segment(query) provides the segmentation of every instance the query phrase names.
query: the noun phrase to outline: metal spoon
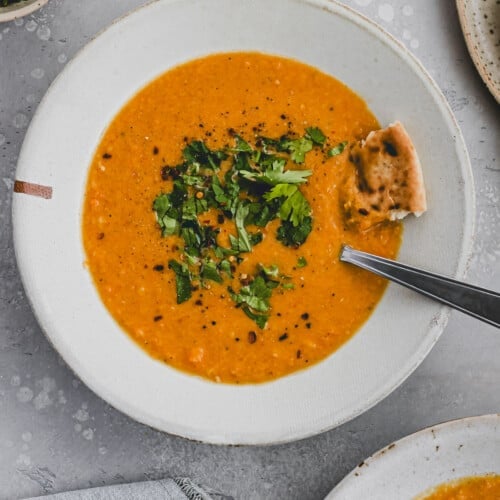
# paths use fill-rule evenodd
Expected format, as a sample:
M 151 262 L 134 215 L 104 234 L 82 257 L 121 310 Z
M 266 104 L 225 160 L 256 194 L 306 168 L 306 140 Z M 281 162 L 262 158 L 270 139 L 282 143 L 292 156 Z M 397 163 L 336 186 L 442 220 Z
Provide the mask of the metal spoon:
M 420 293 L 437 301 L 445 304 L 496 327 L 500 329 L 500 293 L 474 286 L 409 266 L 402 264 L 398 262 L 353 249 L 343 244 L 340 255 L 340 260 L 356 265 Z

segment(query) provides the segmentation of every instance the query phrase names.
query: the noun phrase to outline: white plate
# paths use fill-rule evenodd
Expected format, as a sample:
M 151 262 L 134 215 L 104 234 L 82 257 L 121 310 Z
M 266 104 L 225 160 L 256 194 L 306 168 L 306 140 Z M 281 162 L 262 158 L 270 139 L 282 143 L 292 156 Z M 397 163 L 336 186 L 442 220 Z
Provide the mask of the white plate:
M 432 488 L 440 484 L 473 475 L 500 474 L 500 414 L 461 419 L 428 428 L 404 438 L 384 448 L 362 463 L 354 470 L 327 496 L 325 500 L 410 500 Z
M 19 3 L 14 4 L 4 7 L 0 7 L 0 22 L 5 22 L 13 20 L 27 15 L 32 13 L 40 8 L 48 2 L 48 0 L 24 0 Z
M 262 444 L 288 441 L 313 435 L 338 425 L 363 412 L 394 390 L 420 363 L 437 340 L 447 321 L 449 310 L 406 290 L 391 285 L 371 318 L 353 338 L 322 363 L 270 383 L 241 386 L 222 385 L 187 375 L 150 358 L 118 327 L 101 302 L 85 267 L 80 225 L 84 187 L 93 152 L 111 119 L 138 89 L 173 65 L 216 51 L 257 50 L 296 58 L 337 76 L 364 97 L 383 125 L 399 119 L 406 125 L 420 153 L 427 185 L 429 212 L 420 218 L 408 221 L 400 254 L 401 260 L 452 276 L 463 277 L 470 252 L 474 214 L 473 188 L 469 162 L 461 134 L 439 89 L 408 51 L 377 26 L 341 4 L 322 0 L 193 0 L 179 1 L 157 0 L 127 16 L 98 36 L 70 63 L 48 91 L 31 124 L 19 160 L 16 179 L 53 187 L 52 199 L 16 194 L 13 201 L 14 238 L 16 253 L 25 289 L 40 323 L 55 348 L 83 381 L 106 401 L 136 419 L 153 427 L 189 438 L 217 443 Z
M 498 103 L 500 103 L 500 6 L 497 0 L 457 0 L 457 8 L 462 29 L 469 52 L 479 73 Z

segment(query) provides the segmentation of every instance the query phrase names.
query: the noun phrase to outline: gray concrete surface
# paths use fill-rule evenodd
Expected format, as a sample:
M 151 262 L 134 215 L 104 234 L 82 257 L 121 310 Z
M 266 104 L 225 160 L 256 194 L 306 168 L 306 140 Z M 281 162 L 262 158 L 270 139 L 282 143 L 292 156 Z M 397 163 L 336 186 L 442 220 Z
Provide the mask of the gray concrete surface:
M 135 422 L 107 405 L 79 382 L 46 341 L 27 302 L 16 267 L 12 243 L 10 215 L 12 188 L 16 162 L 27 126 L 48 86 L 78 49 L 114 19 L 145 1 L 141 0 L 51 0 L 45 8 L 22 20 L 0 25 L 0 499 L 10 499 L 89 486 L 185 474 L 222 498 L 253 499 L 321 499 L 357 463 L 385 444 L 431 424 L 455 418 L 500 411 L 500 331 L 454 312 L 440 341 L 417 371 L 395 392 L 367 413 L 335 430 L 295 443 L 269 447 L 219 447 L 191 442 L 155 431 Z M 500 289 L 500 205 L 499 108 L 478 76 L 465 48 L 453 0 L 348 0 L 348 4 L 384 26 L 417 55 L 441 87 L 462 128 L 471 157 L 477 192 L 477 236 L 468 280 L 483 286 Z

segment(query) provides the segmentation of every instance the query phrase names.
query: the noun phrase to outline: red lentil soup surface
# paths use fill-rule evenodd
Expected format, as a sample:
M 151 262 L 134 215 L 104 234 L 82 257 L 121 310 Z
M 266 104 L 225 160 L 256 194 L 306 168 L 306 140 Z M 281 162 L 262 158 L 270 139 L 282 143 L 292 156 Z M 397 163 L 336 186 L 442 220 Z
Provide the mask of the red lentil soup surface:
M 174 273 L 166 264 L 183 243 L 177 236 L 162 237 L 151 205 L 156 196 L 172 188 L 172 182 L 161 180 L 162 166 L 179 164 L 187 140 L 203 140 L 209 148 L 218 149 L 233 142 L 233 130 L 250 143 L 255 144 L 256 136 L 279 137 L 285 134 L 303 136 L 305 128 L 315 126 L 323 131 L 330 146 L 363 138 L 380 125 L 362 99 L 340 82 L 316 69 L 293 60 L 259 53 L 228 53 L 208 56 L 176 67 L 153 81 L 130 100 L 113 120 L 103 137 L 90 167 L 83 211 L 83 239 L 88 266 L 102 301 L 120 326 L 150 355 L 180 370 L 225 383 L 253 383 L 269 381 L 314 364 L 328 356 L 351 337 L 367 319 L 380 299 L 386 286 L 385 280 L 338 261 L 341 243 L 391 258 L 396 256 L 401 240 L 401 225 L 397 223 L 382 224 L 363 232 L 345 226 L 339 202 L 339 187 L 353 171 L 347 150 L 331 158 L 316 149 L 307 154 L 304 167 L 313 173 L 300 188 L 312 207 L 313 227 L 305 243 L 297 248 L 284 246 L 275 236 L 280 221 L 271 221 L 263 230 L 263 241 L 245 254 L 237 272 L 252 274 L 259 263 L 278 265 L 281 273 L 289 276 L 294 288 L 272 295 L 270 316 L 266 326 L 261 329 L 235 305 L 228 293 L 228 282 L 194 290 L 191 300 L 177 305 Z M 224 226 L 219 236 L 223 243 L 231 230 Z M 305 259 L 307 265 L 298 267 L 299 259 Z
M 443 484 L 434 489 L 431 493 L 420 498 L 423 500 L 500 500 L 500 475 L 484 476 L 468 477 L 452 482 Z

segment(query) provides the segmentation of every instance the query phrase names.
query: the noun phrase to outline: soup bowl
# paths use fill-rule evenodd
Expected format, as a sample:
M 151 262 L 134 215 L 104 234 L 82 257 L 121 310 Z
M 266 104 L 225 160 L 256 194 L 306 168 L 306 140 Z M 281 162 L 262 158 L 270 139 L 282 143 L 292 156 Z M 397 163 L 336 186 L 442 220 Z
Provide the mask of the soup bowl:
M 474 196 L 470 167 L 462 136 L 441 92 L 416 59 L 400 44 L 375 24 L 339 3 L 320 0 L 241 0 L 235 4 L 232 0 L 156 0 L 126 16 L 104 31 L 81 51 L 54 82 L 39 107 L 29 129 L 19 159 L 13 206 L 14 237 L 16 254 L 25 289 L 40 324 L 54 347 L 84 383 L 109 403 L 134 419 L 164 431 L 197 440 L 223 444 L 268 444 L 304 438 L 344 423 L 376 404 L 402 383 L 427 355 L 446 325 L 449 309 L 391 284 L 370 318 L 350 340 L 322 362 L 298 372 L 267 383 L 242 385 L 217 384 L 176 370 L 147 356 L 119 327 L 102 304 L 85 264 L 81 227 L 82 206 L 89 164 L 105 129 L 122 106 L 148 82 L 175 65 L 211 53 L 252 50 L 300 60 L 338 78 L 361 96 L 384 126 L 398 119 L 404 123 L 419 152 L 426 184 L 429 209 L 422 217 L 407 220 L 399 256 L 402 261 L 460 278 L 466 270 L 472 240 L 474 213 Z

